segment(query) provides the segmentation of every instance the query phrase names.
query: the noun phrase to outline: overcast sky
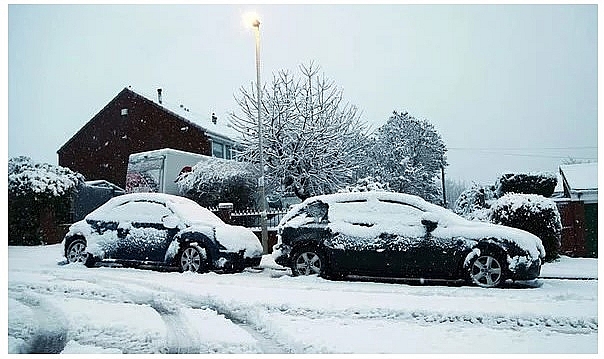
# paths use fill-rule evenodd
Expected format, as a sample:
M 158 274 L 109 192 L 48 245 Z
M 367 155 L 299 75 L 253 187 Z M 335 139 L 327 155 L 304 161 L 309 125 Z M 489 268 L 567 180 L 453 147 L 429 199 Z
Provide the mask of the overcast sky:
M 261 49 L 263 82 L 279 69 L 295 70 L 298 65 L 313 60 L 342 88 L 345 100 L 361 108 L 365 120 L 377 129 L 396 109 L 433 122 L 448 147 L 448 178 L 492 184 L 503 171 L 555 171 L 564 158 L 597 160 L 597 5 L 584 5 L 188 5 L 172 6 L 150 5 L 8 5 L 8 157 L 27 155 L 38 161 L 57 164 L 57 150 L 127 85 L 151 95 L 162 87 L 164 99 L 208 116 L 215 111 L 221 121 L 228 121 L 227 113 L 235 109 L 234 93 L 256 79 L 254 33 L 243 25 L 242 14 L 253 9 L 261 16 Z

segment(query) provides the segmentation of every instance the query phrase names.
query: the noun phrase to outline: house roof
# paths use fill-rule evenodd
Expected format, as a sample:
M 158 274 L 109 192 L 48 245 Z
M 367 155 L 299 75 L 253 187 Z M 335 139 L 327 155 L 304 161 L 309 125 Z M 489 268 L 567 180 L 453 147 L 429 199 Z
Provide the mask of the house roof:
M 210 139 L 219 139 L 228 144 L 233 145 L 237 143 L 238 134 L 230 125 L 223 120 L 214 124 L 211 119 L 211 114 L 204 116 L 198 113 L 191 111 L 185 107 L 161 100 L 163 104 L 159 104 L 157 95 L 151 96 L 142 91 L 135 90 L 130 86 L 120 91 L 112 100 L 107 103 L 99 113 L 105 109 L 123 93 L 127 91 L 145 99 L 145 100 L 162 109 L 173 114 L 189 125 L 194 126 L 205 132 Z M 90 126 L 97 114 L 83 126 L 56 152 L 60 153 L 81 133 L 85 130 L 87 126 Z
M 162 96 L 162 104 L 159 103 L 157 92 L 153 96 L 130 86 L 126 89 L 152 102 L 158 106 L 174 114 L 193 125 L 198 127 L 205 131 L 210 138 L 218 138 L 228 142 L 237 142 L 236 140 L 239 134 L 224 119 L 220 119 L 215 123 L 212 122 L 212 113 L 208 113 L 203 115 L 188 108 L 188 107 L 181 104 L 177 104 L 173 101 L 166 101 L 164 96 Z
M 563 176 L 571 191 L 592 190 L 598 190 L 598 184 L 597 161 L 592 163 L 587 163 L 567 165 L 560 165 L 560 172 Z

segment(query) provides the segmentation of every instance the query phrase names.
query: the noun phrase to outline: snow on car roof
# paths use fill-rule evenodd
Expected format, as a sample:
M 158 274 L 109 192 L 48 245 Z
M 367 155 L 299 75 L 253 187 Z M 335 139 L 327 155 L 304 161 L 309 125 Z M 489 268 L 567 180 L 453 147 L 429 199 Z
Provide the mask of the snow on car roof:
M 417 196 L 402 193 L 381 191 L 371 191 L 367 192 L 359 192 L 339 193 L 317 196 L 309 198 L 299 204 L 293 206 L 291 211 L 280 221 L 284 223 L 293 217 L 303 208 L 312 203 L 318 202 L 322 202 L 327 204 L 340 203 L 359 201 L 377 201 L 377 200 L 398 202 L 410 205 L 424 211 L 437 212 L 448 216 L 447 210 L 439 206 L 429 203 Z M 451 217 L 455 218 L 456 216 Z
M 94 211 L 86 216 L 86 220 L 95 220 L 103 217 L 109 211 L 113 208 L 127 202 L 134 201 L 144 201 L 164 203 L 170 207 L 174 212 L 182 218 L 191 222 L 200 221 L 218 225 L 225 224 L 215 214 L 191 200 L 184 197 L 161 193 L 131 193 L 114 197 Z M 127 221 L 130 219 L 125 217 L 115 219 L 121 221 Z

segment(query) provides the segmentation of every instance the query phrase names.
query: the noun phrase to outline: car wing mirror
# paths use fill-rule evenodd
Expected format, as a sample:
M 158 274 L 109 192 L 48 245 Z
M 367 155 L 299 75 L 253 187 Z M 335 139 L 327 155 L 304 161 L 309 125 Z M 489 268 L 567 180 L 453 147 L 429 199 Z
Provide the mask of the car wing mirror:
M 421 223 L 425 226 L 428 233 L 430 233 L 435 229 L 437 228 L 438 224 L 438 222 L 431 219 L 422 219 Z
M 177 227 L 180 223 L 180 219 L 175 215 L 166 215 L 162 217 L 162 222 L 163 226 L 169 229 L 173 229 Z

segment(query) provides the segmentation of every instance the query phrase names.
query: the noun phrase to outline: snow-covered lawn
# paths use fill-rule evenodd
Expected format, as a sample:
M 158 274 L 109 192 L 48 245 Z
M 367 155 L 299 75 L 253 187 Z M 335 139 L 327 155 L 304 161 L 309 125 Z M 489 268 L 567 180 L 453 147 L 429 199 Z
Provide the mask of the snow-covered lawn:
M 262 270 L 251 269 L 239 274 L 199 274 L 105 267 L 89 269 L 79 264 L 61 265 L 60 245 L 35 247 L 8 247 L 8 352 L 101 353 L 528 353 L 598 353 L 597 280 L 538 279 L 532 282 L 512 284 L 502 289 L 395 282 L 355 281 L 330 281 L 315 277 L 292 277 L 265 256 L 261 265 Z M 543 265 L 543 277 L 597 278 L 597 260 L 562 258 L 558 262 Z

